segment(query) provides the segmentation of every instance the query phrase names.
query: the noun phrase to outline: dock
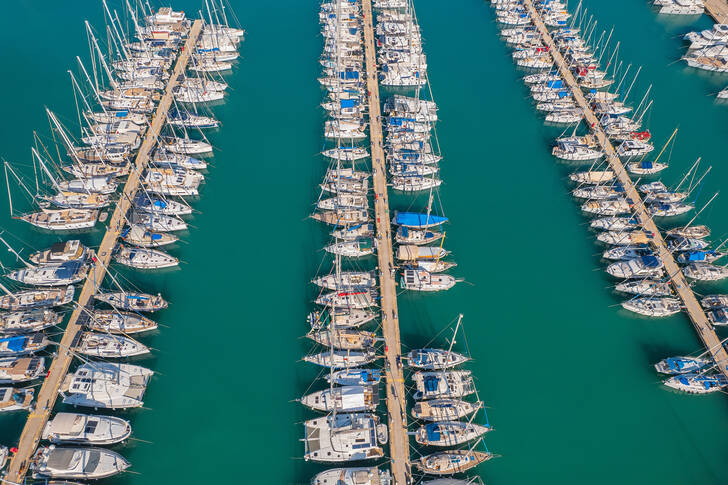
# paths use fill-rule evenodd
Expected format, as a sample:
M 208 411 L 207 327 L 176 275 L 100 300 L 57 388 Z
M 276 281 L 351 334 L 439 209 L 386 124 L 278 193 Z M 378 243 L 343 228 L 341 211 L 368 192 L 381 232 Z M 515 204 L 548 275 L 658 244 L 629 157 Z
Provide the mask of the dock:
M 704 0 L 704 4 L 706 13 L 713 18 L 716 22 L 722 24 L 728 23 L 728 2 L 725 0 Z
M 192 25 L 186 42 L 176 62 L 174 69 L 134 162 L 135 168 L 129 175 L 118 203 L 109 222 L 92 268 L 82 288 L 76 305 L 68 323 L 48 373 L 38 393 L 35 407 L 28 417 L 17 446 L 18 450 L 11 459 L 4 482 L 17 484 L 22 483 L 27 472 L 33 455 L 38 446 L 41 436 L 55 404 L 60 388 L 67 374 L 74 355 L 72 347 L 83 328 L 79 321 L 79 317 L 93 301 L 94 296 L 102 283 L 112 256 L 112 252 L 125 225 L 125 219 L 140 186 L 140 175 L 146 169 L 152 150 L 167 119 L 167 114 L 173 100 L 173 93 L 183 76 L 203 28 L 203 20 L 196 20 Z
M 653 249 L 663 262 L 673 288 L 676 294 L 682 301 L 683 306 L 700 338 L 715 360 L 721 373 L 728 378 L 728 355 L 684 275 L 670 251 L 659 229 L 655 224 L 633 182 L 598 119 L 587 102 L 581 89 L 555 44 L 551 35 L 534 5 L 532 0 L 524 0 L 530 16 L 548 48 L 561 76 L 572 92 L 577 104 L 583 110 L 586 122 L 603 150 L 607 162 L 624 188 L 626 197 L 633 203 L 632 209 L 645 231 L 651 232 L 654 236 L 650 243 Z M 714 0 L 714 3 L 719 3 L 728 10 L 725 0 Z
M 397 289 L 394 276 L 393 253 L 389 202 L 387 188 L 386 162 L 383 145 L 383 136 L 373 23 L 372 0 L 362 0 L 366 75 L 369 105 L 369 121 L 375 209 L 380 292 L 380 300 L 383 336 L 385 340 L 385 364 L 386 398 L 388 414 L 389 445 L 392 474 L 396 485 L 405 485 L 410 483 L 410 471 L 409 436 L 407 432 L 407 414 L 397 303 Z

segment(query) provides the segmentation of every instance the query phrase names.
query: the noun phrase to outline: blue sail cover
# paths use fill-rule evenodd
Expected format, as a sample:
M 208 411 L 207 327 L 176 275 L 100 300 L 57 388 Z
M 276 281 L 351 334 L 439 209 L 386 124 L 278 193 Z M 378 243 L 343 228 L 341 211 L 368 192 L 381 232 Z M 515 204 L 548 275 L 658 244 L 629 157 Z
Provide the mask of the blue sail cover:
M 559 89 L 563 87 L 563 81 L 561 80 L 552 80 L 554 81 L 549 81 L 547 85 L 550 88 L 555 88 Z
M 356 100 L 350 99 L 343 99 L 341 100 L 340 101 L 340 107 L 343 108 L 352 108 L 356 106 L 357 104 Z
M 653 163 L 650 161 L 643 161 L 640 163 L 640 167 L 644 169 L 649 169 L 653 168 Z
M 449 218 L 430 214 L 430 215 L 423 213 L 401 212 L 396 212 L 394 224 L 415 228 L 420 227 L 428 227 L 441 224 L 447 222 Z
M 345 71 L 340 73 L 340 75 L 341 79 L 346 80 L 355 80 L 359 79 L 359 72 L 357 71 Z
M 15 353 L 23 351 L 25 347 L 25 343 L 26 337 L 24 336 L 16 336 L 18 337 L 13 337 L 2 339 L 0 339 L 0 343 L 7 342 L 7 349 L 11 352 Z
M 655 268 L 659 267 L 660 263 L 659 259 L 655 256 L 643 256 L 642 255 L 641 260 L 644 265 L 649 268 Z
M 436 442 L 440 441 L 441 437 L 439 430 L 439 425 L 436 423 L 430 423 L 426 425 L 426 430 L 427 440 L 430 442 Z
M 706 259 L 707 253 L 703 251 L 696 251 L 692 252 L 689 252 L 686 257 L 687 261 L 703 261 Z
M 127 110 L 123 111 L 118 111 L 115 113 L 115 117 L 120 118 L 126 117 L 129 113 L 129 111 L 125 111 Z

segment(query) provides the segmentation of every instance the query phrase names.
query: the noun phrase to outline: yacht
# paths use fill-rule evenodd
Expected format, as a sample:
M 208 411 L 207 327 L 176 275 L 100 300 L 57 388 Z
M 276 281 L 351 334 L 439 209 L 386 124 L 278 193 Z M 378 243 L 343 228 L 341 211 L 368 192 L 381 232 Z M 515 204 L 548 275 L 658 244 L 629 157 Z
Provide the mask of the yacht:
M 53 326 L 59 325 L 63 318 L 63 316 L 51 310 L 45 309 L 30 310 L 0 313 L 0 336 L 7 335 L 23 334 L 40 331 Z
M 702 0 L 654 0 L 654 4 L 659 7 L 659 14 L 685 15 L 699 15 L 704 13 L 704 5 Z
M 377 279 L 375 273 L 371 271 L 353 272 L 344 271 L 337 274 L 334 273 L 315 278 L 312 282 L 320 287 L 331 290 L 346 290 L 357 289 L 374 288 L 377 284 Z
M 405 227 L 409 229 L 426 229 L 440 225 L 448 221 L 448 218 L 431 214 L 404 212 L 395 211 L 393 222 L 394 225 Z
M 379 402 L 379 395 L 377 386 L 367 385 L 350 385 L 352 386 L 334 387 L 312 393 L 301 398 L 301 403 L 305 406 L 318 411 L 329 412 L 352 412 L 375 411 Z
M 154 153 L 151 163 L 152 166 L 160 168 L 175 169 L 205 170 L 208 166 L 207 162 L 184 154 L 174 153 L 161 149 L 157 149 Z M 185 174 L 187 173 L 180 170 L 176 170 L 181 174 Z
M 439 247 L 412 245 L 400 245 L 397 249 L 396 258 L 401 261 L 432 260 L 437 260 L 448 255 L 450 252 Z
M 138 269 L 159 269 L 177 266 L 180 263 L 178 259 L 162 251 L 156 249 L 132 247 L 122 245 L 114 255 L 115 261 L 130 267 Z
M 458 421 L 441 421 L 424 424 L 415 431 L 415 439 L 418 444 L 425 446 L 436 446 L 440 447 L 457 446 L 476 439 L 492 429 L 490 426 L 485 426 L 477 424 Z
M 348 368 L 346 369 L 336 370 L 325 376 L 325 379 L 331 384 L 343 386 L 366 385 L 378 385 L 382 377 L 380 369 L 354 368 Z
M 430 244 L 439 240 L 443 237 L 443 233 L 439 232 L 424 230 L 413 230 L 403 226 L 397 228 L 395 236 L 395 240 L 398 244 L 405 245 L 421 245 Z
M 32 266 L 11 272 L 5 275 L 8 278 L 27 285 L 46 286 L 65 286 L 79 282 L 86 278 L 88 273 L 89 267 L 83 260 L 76 260 L 62 263 L 54 263 L 44 264 L 40 266 Z
M 728 307 L 728 295 L 716 294 L 712 295 L 707 295 L 701 299 L 701 305 L 705 308 L 711 308 Z
M 32 253 L 28 259 L 35 264 L 44 264 L 63 263 L 80 260 L 85 260 L 88 254 L 88 249 L 78 240 L 70 240 L 53 244 L 49 249 Z
M 642 280 L 630 280 L 620 283 L 615 287 L 616 291 L 624 293 L 646 296 L 651 296 L 655 297 L 662 296 L 670 296 L 673 294 L 672 289 L 669 283 L 661 281 L 646 279 Z
M 609 265 L 606 270 L 612 276 L 623 279 L 640 278 L 659 278 L 663 273 L 664 264 L 657 256 L 641 256 L 639 258 L 616 262 Z
M 308 461 L 329 462 L 340 462 L 383 458 L 384 452 L 380 445 L 387 442 L 387 430 L 386 425 L 381 425 L 377 415 L 365 413 L 340 413 L 310 420 L 304 422 L 305 432 L 304 442 L 305 446 L 304 459 Z
M 654 317 L 663 317 L 672 315 L 681 311 L 681 304 L 679 299 L 668 297 L 657 297 L 647 296 L 634 298 L 626 301 L 621 304 L 624 309 L 643 315 Z
M 187 229 L 187 223 L 178 217 L 174 216 L 157 213 L 133 212 L 131 219 L 132 224 L 144 227 L 152 231 L 159 232 L 173 232 L 185 230 Z
M 39 228 L 54 231 L 63 231 L 85 229 L 92 228 L 97 222 L 99 211 L 95 209 L 43 209 L 41 211 L 20 216 L 21 219 Z
M 666 231 L 666 236 L 677 237 L 692 238 L 697 239 L 701 239 L 705 238 L 709 236 L 711 232 L 707 226 L 703 225 L 698 225 L 694 226 L 687 226 L 674 228 Z
M 142 398 L 146 390 L 147 384 L 153 373 L 151 370 L 134 365 L 103 362 L 90 362 L 82 365 L 72 374 L 68 374 L 59 391 L 63 398 L 63 403 L 78 406 L 98 408 L 115 409 L 135 408 L 143 406 Z
M 631 212 L 631 205 L 625 198 L 616 198 L 618 199 L 598 200 L 591 200 L 582 204 L 581 208 L 584 212 L 601 216 L 614 216 Z
M 336 468 L 323 471 L 314 476 L 311 481 L 311 485 L 393 485 L 391 474 L 388 470 L 381 470 L 375 467 L 358 467 L 356 468 Z
M 719 307 L 721 308 L 716 308 L 706 311 L 706 315 L 711 324 L 715 326 L 728 326 L 728 310 L 724 307 Z
M 100 292 L 93 296 L 96 300 L 101 301 L 119 309 L 140 312 L 153 312 L 167 308 L 168 304 L 160 294 L 154 295 L 142 293 L 118 291 L 119 292 Z
M 133 202 L 134 207 L 137 211 L 152 214 L 159 214 L 169 216 L 175 216 L 188 215 L 192 213 L 192 209 L 189 205 L 179 202 L 162 198 L 154 197 L 150 195 L 140 193 L 135 198 Z
M 29 410 L 33 401 L 34 393 L 34 389 L 28 388 L 0 387 L 0 413 L 21 410 Z
M 712 29 L 707 29 L 697 32 L 690 32 L 684 36 L 684 39 L 692 43 L 691 44 L 690 49 L 696 49 L 716 44 L 728 42 L 728 24 L 723 24 L 719 23 L 713 25 Z
M 424 456 L 414 461 L 415 466 L 424 473 L 438 475 L 449 475 L 457 473 L 461 473 L 473 468 L 493 457 L 492 453 L 473 450 L 448 450 Z
M 400 285 L 403 289 L 415 291 L 427 291 L 427 292 L 448 290 L 456 284 L 457 280 L 452 275 L 434 274 L 424 270 L 405 269 L 399 282 Z
M 668 167 L 668 165 L 664 163 L 642 160 L 644 161 L 636 161 L 627 163 L 626 166 L 627 170 L 632 174 L 639 175 L 652 175 L 660 172 Z
M 194 196 L 199 195 L 199 186 L 204 178 L 204 176 L 198 172 L 177 166 L 167 168 L 151 168 L 147 169 L 144 179 L 144 185 L 149 192 L 166 196 Z
M 711 360 L 697 357 L 687 357 L 679 356 L 677 357 L 669 357 L 655 364 L 656 371 L 663 374 L 673 375 L 697 372 L 711 364 Z
M 722 252 L 711 250 L 702 250 L 698 251 L 688 251 L 679 253 L 676 259 L 678 263 L 688 264 L 689 263 L 712 263 L 725 256 L 727 252 Z
M 429 370 L 441 370 L 450 368 L 467 362 L 470 358 L 458 353 L 442 349 L 432 348 L 412 349 L 407 355 L 407 360 L 410 366 L 418 369 Z
M 707 263 L 696 263 L 694 262 L 687 265 L 683 268 L 683 273 L 689 278 L 700 281 L 716 281 L 728 278 L 728 267 L 711 265 Z
M 56 479 L 99 479 L 113 476 L 126 470 L 131 464 L 118 453 L 101 448 L 80 448 L 64 447 L 58 448 L 54 445 L 39 448 L 30 464 L 33 478 Z
M 443 421 L 453 421 L 470 415 L 483 405 L 480 403 L 472 403 L 461 399 L 451 398 L 439 398 L 427 400 L 418 401 L 411 407 L 412 416 L 419 420 L 436 422 Z
M 41 438 L 55 444 L 100 445 L 109 445 L 119 443 L 127 439 L 131 434 L 132 429 L 130 423 L 123 419 L 112 416 L 89 415 L 76 413 L 59 412 L 46 425 L 43 430 Z
M 338 208 L 334 210 L 325 210 L 312 214 L 311 218 L 330 225 L 337 226 L 343 226 L 347 227 L 352 225 L 361 224 L 371 221 L 367 210 L 357 209 Z M 355 197 L 360 197 L 357 195 L 342 194 L 342 196 Z M 326 204 L 330 199 L 326 199 L 319 202 Z
M 692 204 L 678 202 L 676 203 L 652 203 L 647 205 L 646 210 L 654 217 L 664 217 L 681 215 L 695 208 Z
M 342 369 L 370 364 L 379 357 L 374 350 L 357 351 L 345 350 L 327 350 L 321 353 L 308 355 L 303 358 L 304 361 L 324 367 L 336 369 Z
M 639 221 L 636 217 L 616 217 L 604 217 L 591 220 L 590 227 L 597 229 L 611 231 L 628 231 L 640 227 L 641 225 Z
M 102 333 L 84 332 L 75 348 L 76 352 L 89 356 L 101 358 L 123 358 L 147 354 L 151 351 L 142 344 L 128 337 L 121 335 L 114 335 Z
M 19 335 L 8 337 L 0 338 L 0 357 L 12 357 L 36 353 L 46 348 L 50 342 L 43 333 L 34 333 L 36 334 Z
M 157 329 L 157 323 L 152 320 L 135 313 L 127 312 L 123 312 L 116 310 L 94 310 L 91 315 L 86 314 L 87 320 L 85 323 L 90 329 L 104 333 L 120 334 L 124 335 L 144 332 Z
M 417 389 L 414 395 L 415 400 L 438 398 L 460 398 L 471 394 L 476 391 L 470 371 L 464 370 L 437 372 L 429 372 L 417 371 L 412 377 Z
M 115 193 L 118 188 L 118 183 L 114 181 L 112 176 L 97 176 L 80 178 L 58 183 L 58 187 L 62 191 L 85 193 L 97 193 L 107 195 Z
M 0 358 L 0 384 L 11 384 L 29 381 L 45 375 L 45 360 L 41 357 L 7 357 L 5 358 Z
M 373 347 L 377 340 L 376 333 L 356 330 L 335 328 L 330 327 L 329 329 L 311 332 L 307 334 L 308 338 L 325 347 L 331 347 L 341 350 L 363 350 Z
M 649 143 L 637 140 L 626 140 L 619 145 L 616 150 L 618 156 L 623 158 L 640 156 L 645 155 L 655 149 L 654 146 Z
M 665 385 L 670 388 L 692 394 L 706 394 L 720 391 L 728 385 L 728 380 L 723 374 L 707 375 L 691 373 L 681 375 L 673 376 L 664 381 Z
M 644 256 L 655 256 L 655 253 L 650 248 L 645 245 L 638 245 L 634 246 L 618 246 L 605 251 L 602 256 L 605 259 L 619 261 L 624 261 L 633 259 L 637 259 Z
M 358 224 L 346 227 L 341 227 L 334 230 L 331 234 L 334 238 L 344 241 L 352 241 L 358 239 L 374 238 L 374 225 L 371 223 L 365 223 L 363 224 Z
M 123 230 L 120 236 L 122 240 L 131 245 L 150 248 L 154 248 L 172 244 L 178 241 L 178 237 L 168 232 L 158 232 L 148 229 L 142 225 L 134 224 L 130 227 L 128 227 Z
M 6 295 L 0 296 L 0 308 L 13 311 L 30 309 L 42 307 L 49 307 L 63 305 L 72 301 L 75 289 L 72 284 L 64 288 L 58 288 L 36 289 L 25 290 Z
M 374 241 L 370 239 L 358 239 L 358 240 L 339 242 L 329 245 L 324 248 L 329 253 L 346 257 L 355 258 L 367 256 L 373 254 L 375 250 Z
M 368 157 L 369 153 L 364 147 L 338 147 L 326 150 L 323 153 L 324 156 L 338 160 L 345 161 L 356 161 Z
M 205 154 L 213 152 L 212 146 L 209 143 L 198 140 L 193 140 L 188 138 L 167 137 L 159 139 L 159 148 L 169 152 L 188 155 Z

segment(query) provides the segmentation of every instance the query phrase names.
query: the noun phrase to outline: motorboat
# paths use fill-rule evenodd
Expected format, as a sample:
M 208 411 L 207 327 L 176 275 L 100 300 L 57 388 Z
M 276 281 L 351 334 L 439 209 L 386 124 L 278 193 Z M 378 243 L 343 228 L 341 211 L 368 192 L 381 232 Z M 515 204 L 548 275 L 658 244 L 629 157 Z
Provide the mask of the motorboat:
M 81 365 L 74 373 L 67 375 L 59 391 L 65 404 L 95 408 L 116 409 L 134 408 L 143 406 L 143 398 L 148 382 L 153 374 L 151 370 L 134 365 L 104 362 L 89 362 Z
M 88 254 L 88 249 L 78 240 L 70 240 L 53 244 L 49 249 L 32 253 L 28 258 L 33 264 L 44 264 L 63 263 L 80 260 L 85 260 Z
M 454 286 L 457 281 L 453 276 L 444 274 L 434 274 L 424 270 L 406 269 L 402 273 L 402 277 L 399 282 L 400 287 L 407 290 L 416 291 L 424 291 L 428 292 L 448 290 Z
M 129 421 L 113 416 L 89 415 L 77 413 L 61 412 L 55 415 L 46 425 L 42 433 L 41 438 L 55 444 L 98 445 L 109 445 L 119 443 L 125 440 L 131 435 L 132 429 Z
M 132 465 L 116 452 L 102 448 L 88 448 L 58 447 L 52 445 L 48 447 L 40 447 L 32 459 L 30 466 L 34 478 L 71 479 L 99 479 L 109 477 L 122 472 Z

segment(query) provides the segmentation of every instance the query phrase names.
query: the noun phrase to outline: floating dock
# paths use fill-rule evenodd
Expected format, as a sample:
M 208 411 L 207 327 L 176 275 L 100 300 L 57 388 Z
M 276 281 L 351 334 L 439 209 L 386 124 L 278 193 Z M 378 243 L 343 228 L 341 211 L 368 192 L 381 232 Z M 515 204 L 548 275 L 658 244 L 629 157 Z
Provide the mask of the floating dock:
M 97 253 L 97 260 L 88 276 L 79 296 L 77 305 L 72 313 L 59 346 L 57 354 L 41 387 L 37 397 L 35 408 L 29 415 L 21 435 L 17 451 L 10 461 L 7 473 L 3 481 L 16 484 L 22 483 L 40 439 L 58 396 L 60 387 L 68 371 L 74 356 L 72 347 L 82 329 L 78 319 L 91 303 L 105 276 L 113 251 L 124 225 L 126 215 L 132 204 L 140 185 L 140 174 L 146 169 L 151 152 L 166 121 L 168 111 L 173 100 L 173 93 L 186 69 L 190 58 L 203 28 L 203 20 L 196 20 L 192 25 L 186 42 L 176 62 L 174 69 L 134 162 L 135 168 L 129 175 L 122 194 L 110 220 L 107 229 Z
M 407 432 L 406 394 L 405 393 L 397 303 L 397 289 L 394 277 L 393 253 L 385 155 L 383 147 L 383 137 L 373 23 L 372 0 L 362 0 L 363 15 L 365 60 L 369 106 L 369 124 L 375 207 L 377 241 L 378 245 L 377 251 L 381 302 L 382 331 L 385 342 L 385 364 L 386 400 L 388 413 L 389 445 L 392 473 L 395 485 L 405 485 L 410 483 L 410 471 L 409 436 Z
M 530 16 L 548 48 L 551 56 L 565 82 L 572 92 L 577 103 L 584 113 L 585 120 L 604 152 L 606 160 L 625 190 L 625 194 L 633 203 L 632 209 L 644 229 L 654 234 L 650 244 L 663 262 L 671 283 L 678 297 L 682 300 L 683 306 L 701 339 L 715 361 L 720 372 L 728 378 L 728 354 L 721 344 L 721 340 L 717 335 L 679 266 L 676 262 L 658 228 L 647 210 L 643 201 L 598 119 L 587 102 L 581 89 L 555 44 L 551 35 L 534 5 L 532 0 L 524 0 Z M 728 14 L 728 5 L 722 0 L 713 0 L 713 3 L 720 4 Z

